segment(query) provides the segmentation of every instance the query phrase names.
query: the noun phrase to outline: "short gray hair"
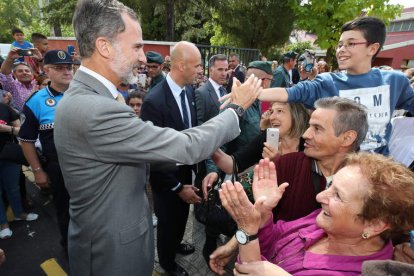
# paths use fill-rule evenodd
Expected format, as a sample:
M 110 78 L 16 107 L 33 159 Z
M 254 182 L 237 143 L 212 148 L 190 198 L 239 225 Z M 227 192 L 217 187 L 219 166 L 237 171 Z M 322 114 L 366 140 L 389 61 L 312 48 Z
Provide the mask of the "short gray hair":
M 353 150 L 356 151 L 360 148 L 359 147 L 365 138 L 368 130 L 368 123 L 366 107 L 354 101 L 348 99 L 334 96 L 336 97 L 322 98 L 318 100 L 314 103 L 315 108 L 319 108 L 336 110 L 338 114 L 333 121 L 333 126 L 336 137 L 347 131 L 353 130 L 357 133 L 357 137 L 353 144 Z
M 76 7 L 72 22 L 79 49 L 80 56 L 86 58 L 91 56 L 95 50 L 95 42 L 98 37 L 106 37 L 112 42 L 114 41 L 117 35 L 125 30 L 125 25 L 121 15 L 124 13 L 128 14 L 132 18 L 137 20 L 136 14 L 133 10 L 121 3 L 115 0 L 79 0 Z

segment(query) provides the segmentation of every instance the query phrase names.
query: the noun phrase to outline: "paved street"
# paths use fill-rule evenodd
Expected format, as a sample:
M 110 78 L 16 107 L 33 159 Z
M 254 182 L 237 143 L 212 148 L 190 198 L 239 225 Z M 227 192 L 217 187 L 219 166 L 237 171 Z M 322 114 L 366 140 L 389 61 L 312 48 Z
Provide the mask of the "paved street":
M 0 246 L 6 253 L 6 262 L 0 268 L 0 276 L 21 276 L 25 275 L 36 276 L 40 276 L 47 275 L 41 267 L 42 263 L 47 262 L 43 267 L 49 272 L 49 276 L 60 276 L 68 273 L 68 263 L 67 258 L 59 243 L 59 232 L 55 215 L 55 210 L 50 197 L 41 194 L 39 190 L 30 182 L 32 175 L 28 173 L 28 180 L 26 184 L 29 197 L 34 201 L 34 208 L 29 211 L 39 213 L 39 219 L 36 221 L 28 222 L 22 221 L 9 223 L 14 235 L 10 239 L 4 240 L 0 240 Z M 177 262 L 181 265 L 188 271 L 190 275 L 215 275 L 208 268 L 202 256 L 202 247 L 204 243 L 204 226 L 195 220 L 192 211 L 187 224 L 185 237 L 185 241 L 196 245 L 196 252 L 190 255 L 186 256 L 177 255 Z M 156 257 L 153 275 L 164 275 Z M 9 218 L 12 219 L 12 214 L 9 210 Z M 59 274 L 59 269 L 63 270 Z

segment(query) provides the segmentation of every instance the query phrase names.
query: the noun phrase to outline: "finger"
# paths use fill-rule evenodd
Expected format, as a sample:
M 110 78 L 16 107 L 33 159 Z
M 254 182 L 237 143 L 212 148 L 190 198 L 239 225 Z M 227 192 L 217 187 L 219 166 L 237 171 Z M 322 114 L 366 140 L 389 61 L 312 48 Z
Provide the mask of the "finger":
M 259 165 L 255 165 L 253 172 L 254 172 L 253 175 L 253 183 L 257 183 L 259 179 Z
M 233 84 L 232 89 L 233 87 L 237 87 L 241 86 L 241 82 L 235 77 L 233 77 Z
M 285 182 L 281 184 L 278 189 L 279 189 L 279 191 L 283 194 L 284 193 L 286 189 L 289 185 L 287 182 Z
M 252 205 L 247 196 L 246 192 L 245 192 L 243 187 L 241 183 L 239 182 L 235 182 L 235 189 L 237 193 L 238 199 L 239 202 L 241 206 L 248 207 L 251 205 Z
M 269 160 L 269 158 L 265 158 L 264 161 L 263 177 L 266 179 L 269 179 L 270 175 Z
M 223 102 L 220 106 L 220 109 L 224 109 L 227 105 L 231 103 L 231 98 L 228 98 L 227 100 Z
M 232 94 L 233 93 L 229 93 L 219 98 L 218 101 L 221 102 L 226 100 L 230 98 L 231 98 Z
M 263 179 L 264 177 L 264 159 L 262 159 L 259 161 L 259 165 L 258 176 L 259 180 Z
M 203 180 L 202 184 L 202 188 L 204 199 L 207 200 L 207 194 L 208 196 L 207 189 L 207 185 L 205 181 Z
M 275 164 L 272 160 L 270 163 L 269 161 L 269 179 L 270 179 L 276 182 L 277 185 L 277 173 Z
M 199 190 L 197 187 L 193 186 L 190 187 L 196 192 L 200 191 Z

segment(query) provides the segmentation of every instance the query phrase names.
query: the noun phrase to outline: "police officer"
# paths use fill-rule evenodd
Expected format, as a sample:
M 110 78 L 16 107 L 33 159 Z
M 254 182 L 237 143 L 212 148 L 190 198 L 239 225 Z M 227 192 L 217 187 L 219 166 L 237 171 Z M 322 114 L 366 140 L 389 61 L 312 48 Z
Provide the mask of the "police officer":
M 34 174 L 36 184 L 41 187 L 47 187 L 50 185 L 57 214 L 58 223 L 62 238 L 60 243 L 66 250 L 67 244 L 67 236 L 69 220 L 69 196 L 64 184 L 64 181 L 58 161 L 53 136 L 55 110 L 64 93 L 68 88 L 73 76 L 73 62 L 71 56 L 66 52 L 62 50 L 53 50 L 47 52 L 44 57 L 44 70 L 51 80 L 45 88 L 33 93 L 31 97 L 27 100 L 23 108 L 23 112 L 26 118 L 20 129 L 19 138 L 25 156 L 31 167 Z M 42 148 L 42 162 L 38 157 L 35 146 L 36 139 L 39 138 Z

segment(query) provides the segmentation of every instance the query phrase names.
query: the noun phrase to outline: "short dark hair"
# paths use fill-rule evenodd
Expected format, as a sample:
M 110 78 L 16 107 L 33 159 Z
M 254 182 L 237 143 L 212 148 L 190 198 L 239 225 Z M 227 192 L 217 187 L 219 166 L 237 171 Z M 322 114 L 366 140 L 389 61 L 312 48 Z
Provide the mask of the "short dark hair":
M 15 35 L 16 33 L 20 33 L 24 34 L 22 30 L 20 28 L 14 27 L 16 28 L 12 28 L 11 33 L 12 31 L 12 35 Z
M 44 35 L 39 33 L 32 33 L 31 37 L 31 41 L 34 43 L 39 42 L 41 40 L 47 39 L 48 38 Z
M 369 45 L 376 43 L 379 43 L 380 46 L 372 59 L 373 61 L 382 48 L 384 44 L 386 36 L 386 27 L 384 23 L 381 19 L 374 17 L 366 16 L 364 17 L 359 17 L 353 20 L 346 22 L 342 27 L 342 32 L 354 30 L 361 31 L 364 37 L 367 41 Z
M 214 66 L 216 61 L 227 61 L 227 56 L 223 54 L 215 54 L 217 55 L 213 55 L 209 60 L 209 68 Z
M 130 100 L 133 98 L 137 98 L 143 100 L 144 100 L 146 93 L 139 90 L 134 90 L 130 92 L 127 99 L 126 104 L 130 105 L 129 104 Z

